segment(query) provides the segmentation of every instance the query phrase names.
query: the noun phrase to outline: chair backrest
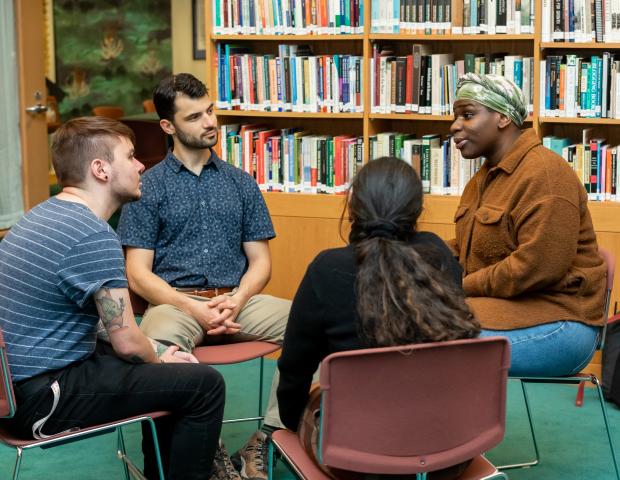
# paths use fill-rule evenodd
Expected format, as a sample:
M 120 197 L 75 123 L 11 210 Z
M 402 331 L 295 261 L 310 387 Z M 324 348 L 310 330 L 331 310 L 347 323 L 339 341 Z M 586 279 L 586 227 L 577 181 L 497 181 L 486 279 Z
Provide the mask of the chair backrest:
M 606 289 L 604 300 L 603 317 L 604 320 L 602 333 L 599 348 L 602 349 L 604 345 L 606 336 L 607 325 L 609 318 L 609 311 L 611 300 L 611 296 L 613 288 L 615 271 L 615 258 L 611 251 L 599 246 L 599 252 L 605 262 L 607 268 Z
M 457 464 L 490 449 L 502 440 L 505 428 L 506 383 L 510 359 L 510 346 L 504 337 L 489 338 L 371 349 L 334 353 L 323 360 L 321 367 L 322 412 L 319 457 L 324 464 L 336 468 L 373 474 L 409 474 L 435 470 Z
M 93 115 L 98 116 L 109 118 L 116 120 L 121 119 L 124 115 L 124 111 L 122 107 L 118 106 L 96 106 L 92 108 Z
M 135 157 L 145 165 L 145 170 L 150 168 L 165 158 L 168 150 L 167 137 L 156 120 L 152 119 L 137 119 L 125 118 L 121 121 L 130 128 L 134 132 L 135 138 Z
M 7 356 L 6 347 L 3 336 L 2 330 L 0 328 L 0 418 L 10 418 L 14 416 L 16 409 L 16 404 Z
M 147 99 L 142 102 L 144 112 L 147 113 L 151 113 L 156 112 L 156 109 L 154 103 L 152 99 Z

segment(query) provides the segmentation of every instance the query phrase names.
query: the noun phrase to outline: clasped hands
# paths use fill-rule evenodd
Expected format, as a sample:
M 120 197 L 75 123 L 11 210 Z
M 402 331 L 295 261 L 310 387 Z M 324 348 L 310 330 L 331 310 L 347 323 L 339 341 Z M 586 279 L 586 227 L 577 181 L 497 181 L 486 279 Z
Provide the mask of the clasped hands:
M 241 325 L 235 322 L 241 306 L 245 303 L 235 295 L 219 295 L 206 302 L 196 300 L 192 308 L 192 314 L 203 328 L 207 335 L 237 334 L 241 329 Z

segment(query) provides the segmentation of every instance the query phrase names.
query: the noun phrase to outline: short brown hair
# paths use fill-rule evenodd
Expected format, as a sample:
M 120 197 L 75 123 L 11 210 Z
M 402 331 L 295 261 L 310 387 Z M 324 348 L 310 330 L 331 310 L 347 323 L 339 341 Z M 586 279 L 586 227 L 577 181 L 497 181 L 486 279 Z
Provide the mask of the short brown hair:
M 187 73 L 180 73 L 162 79 L 154 91 L 153 96 L 153 100 L 160 119 L 165 119 L 172 122 L 176 109 L 175 101 L 179 93 L 193 99 L 200 99 L 208 94 L 208 89 L 202 82 L 191 74 Z
M 133 131 L 125 125 L 115 120 L 103 117 L 79 117 L 68 121 L 64 124 L 54 133 L 51 147 L 53 164 L 60 186 L 76 186 L 81 184 L 85 179 L 88 166 L 93 159 L 100 158 L 109 161 L 113 161 L 113 150 L 116 144 L 110 141 L 114 138 L 125 137 L 135 144 L 135 137 Z

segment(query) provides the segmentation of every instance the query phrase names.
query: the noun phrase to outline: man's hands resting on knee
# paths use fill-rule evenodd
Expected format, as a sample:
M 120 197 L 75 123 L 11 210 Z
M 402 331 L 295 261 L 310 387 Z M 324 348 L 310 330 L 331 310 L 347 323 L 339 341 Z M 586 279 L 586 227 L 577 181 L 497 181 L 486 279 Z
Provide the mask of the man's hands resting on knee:
M 240 331 L 241 325 L 235 322 L 238 312 L 239 307 L 234 301 L 232 296 L 223 295 L 206 302 L 190 298 L 187 303 L 187 312 L 192 315 L 205 331 L 207 335 L 237 334 Z

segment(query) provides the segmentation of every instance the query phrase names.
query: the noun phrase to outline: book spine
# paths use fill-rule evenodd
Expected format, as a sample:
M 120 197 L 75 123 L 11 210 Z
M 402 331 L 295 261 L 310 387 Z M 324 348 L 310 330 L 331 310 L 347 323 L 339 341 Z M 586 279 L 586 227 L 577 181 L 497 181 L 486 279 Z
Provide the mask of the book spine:
M 603 42 L 604 33 L 603 30 L 604 25 L 603 12 L 603 0 L 594 0 L 595 28 L 595 42 Z
M 551 32 L 552 30 L 551 25 L 552 27 L 551 2 L 553 0 L 542 0 L 542 4 L 541 11 L 542 9 L 541 28 L 541 40 L 544 42 L 550 42 L 552 37 Z
M 507 33 L 507 0 L 496 0 L 497 13 L 496 14 L 496 34 L 503 34 Z

